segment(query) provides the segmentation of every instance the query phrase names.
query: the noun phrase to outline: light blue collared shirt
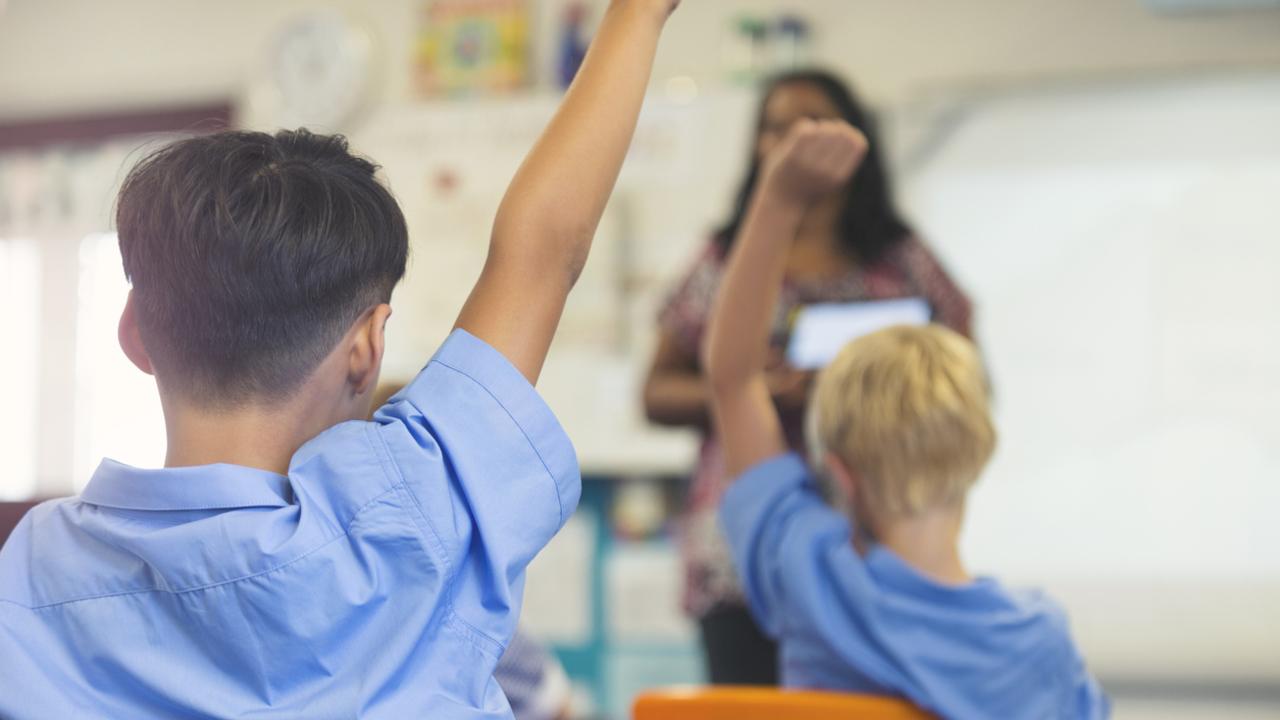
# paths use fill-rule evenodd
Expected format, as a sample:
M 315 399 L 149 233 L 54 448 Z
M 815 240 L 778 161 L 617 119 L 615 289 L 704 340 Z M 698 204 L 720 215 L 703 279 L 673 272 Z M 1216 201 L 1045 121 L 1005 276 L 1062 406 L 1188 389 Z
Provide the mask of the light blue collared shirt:
M 44 503 L 27 514 L 0 552 L 0 718 L 211 718 L 506 718 L 511 710 L 491 675 L 518 621 L 525 567 L 574 511 L 582 488 L 575 453 L 563 430 L 529 383 L 497 351 L 465 332 L 455 331 L 417 378 L 367 422 L 343 422 L 312 439 L 295 453 L 286 476 L 232 464 L 146 470 L 104 460 L 81 496 Z
M 944 718 L 968 719 L 1089 720 L 1109 715 L 1109 701 L 1087 669 L 1071 637 L 1064 612 L 1049 598 L 1040 592 L 1008 590 L 989 577 L 960 586 L 939 584 L 917 572 L 887 548 L 876 544 L 863 557 L 853 548 L 851 521 L 820 500 L 804 462 L 792 453 L 760 463 L 744 473 L 724 495 L 720 515 L 753 613 L 763 629 L 780 643 L 781 674 L 785 685 L 898 696 Z

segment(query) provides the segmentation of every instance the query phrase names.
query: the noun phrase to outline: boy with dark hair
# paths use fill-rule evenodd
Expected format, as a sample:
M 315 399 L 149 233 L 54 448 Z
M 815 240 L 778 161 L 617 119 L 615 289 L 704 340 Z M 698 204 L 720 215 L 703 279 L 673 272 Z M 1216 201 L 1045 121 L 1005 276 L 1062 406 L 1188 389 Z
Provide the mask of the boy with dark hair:
M 408 242 L 403 217 L 369 162 L 349 154 L 343 139 L 300 132 L 221 134 L 178 142 L 142 162 L 123 184 L 118 205 L 119 244 L 133 289 L 120 321 L 120 344 L 137 367 L 155 375 L 165 415 L 168 445 L 164 469 L 146 470 L 104 460 L 81 496 L 43 504 L 29 513 L 0 552 L 0 717 L 353 717 L 500 718 L 511 713 L 492 673 L 519 615 L 525 566 L 573 512 L 581 488 L 575 454 L 557 421 L 532 388 L 630 142 L 661 28 L 678 0 L 614 0 L 563 104 L 514 178 L 494 221 L 489 258 L 451 336 L 411 384 L 365 422 L 381 366 L 391 290 L 403 274 Z

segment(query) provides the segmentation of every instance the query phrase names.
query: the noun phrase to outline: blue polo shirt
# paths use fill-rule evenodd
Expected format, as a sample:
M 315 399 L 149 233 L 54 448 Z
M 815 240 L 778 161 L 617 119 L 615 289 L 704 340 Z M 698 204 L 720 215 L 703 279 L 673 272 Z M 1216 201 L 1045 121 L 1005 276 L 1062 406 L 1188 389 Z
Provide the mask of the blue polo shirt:
M 884 546 L 873 546 L 863 557 L 853 548 L 850 520 L 821 501 L 803 461 L 793 453 L 762 462 L 744 473 L 725 494 L 720 514 L 751 608 L 762 629 L 779 641 L 782 679 L 785 685 L 898 696 L 944 718 L 1027 720 L 1100 718 L 1109 715 L 1109 702 L 1089 672 L 1071 638 L 1065 613 L 1041 592 L 1012 591 L 986 577 L 964 585 L 944 585 L 922 576 Z
M 507 702 L 492 675 L 519 615 L 525 567 L 574 511 L 581 491 L 574 448 L 530 383 L 495 350 L 467 333 L 456 330 L 414 381 L 366 422 L 342 422 L 297 450 L 286 475 L 226 464 L 149 470 L 105 460 L 80 496 L 45 503 L 29 512 L 0 552 L 0 716 L 4 718 L 510 718 Z

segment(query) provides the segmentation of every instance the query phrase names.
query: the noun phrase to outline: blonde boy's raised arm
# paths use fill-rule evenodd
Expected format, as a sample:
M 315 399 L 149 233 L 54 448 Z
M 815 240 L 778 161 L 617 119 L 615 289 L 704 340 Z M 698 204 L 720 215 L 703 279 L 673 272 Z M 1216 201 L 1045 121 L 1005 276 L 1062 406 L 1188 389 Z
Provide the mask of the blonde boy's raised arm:
M 578 74 L 555 115 L 511 181 L 494 221 L 488 257 L 482 273 L 455 324 L 497 349 L 532 382 L 536 382 L 569 293 L 585 263 L 595 231 L 631 141 L 662 27 L 679 0 L 612 0 Z
M 713 420 L 725 455 L 726 471 L 733 478 L 759 462 L 787 451 L 783 430 L 768 387 L 765 374 L 771 324 L 784 276 L 786 258 L 803 216 L 813 202 L 847 182 L 866 150 L 866 140 L 859 132 L 843 122 L 814 122 L 805 120 L 794 126 L 780 145 L 767 158 L 743 228 L 735 242 L 713 310 L 704 352 L 704 362 L 710 386 Z

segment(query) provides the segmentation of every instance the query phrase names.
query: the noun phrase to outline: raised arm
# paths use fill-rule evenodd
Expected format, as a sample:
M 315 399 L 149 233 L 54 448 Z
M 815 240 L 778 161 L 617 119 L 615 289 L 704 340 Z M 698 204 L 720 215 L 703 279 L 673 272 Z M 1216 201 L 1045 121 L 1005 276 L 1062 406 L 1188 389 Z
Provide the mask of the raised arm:
M 584 265 L 602 212 L 615 182 L 633 134 L 662 26 L 680 0 L 612 0 L 579 72 L 556 113 L 514 177 L 496 214 L 487 262 L 455 325 L 486 341 L 513 363 L 532 382 L 536 382 L 562 313 L 566 298 Z
M 726 472 L 733 478 L 756 463 L 786 451 L 787 446 L 779 418 L 771 398 L 766 372 L 770 326 L 783 280 L 787 254 L 806 210 L 817 200 L 840 187 L 850 177 L 867 149 L 866 140 L 860 132 L 843 122 L 803 120 L 795 124 L 781 144 L 768 157 L 740 235 L 735 242 L 714 307 L 704 350 L 704 362 L 710 386 L 713 419 L 725 454 Z

